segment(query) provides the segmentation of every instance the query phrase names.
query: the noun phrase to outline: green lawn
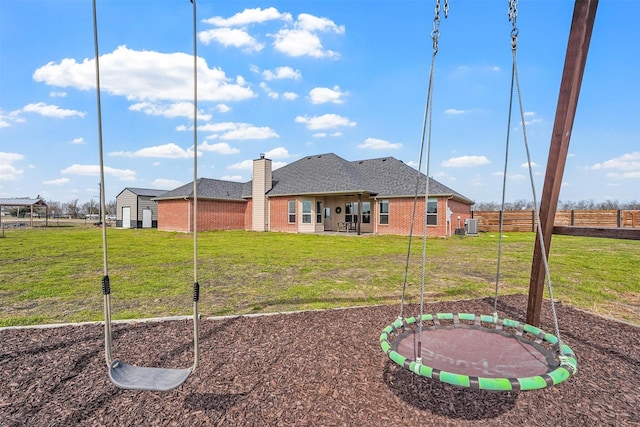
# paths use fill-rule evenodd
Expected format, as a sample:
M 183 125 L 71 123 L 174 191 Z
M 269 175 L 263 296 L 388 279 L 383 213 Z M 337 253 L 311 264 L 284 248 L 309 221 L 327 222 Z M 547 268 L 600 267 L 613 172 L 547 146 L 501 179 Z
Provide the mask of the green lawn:
M 199 281 L 201 285 L 201 313 L 206 316 L 243 313 L 286 311 L 377 304 L 400 304 L 408 237 L 397 236 L 313 235 L 230 231 L 199 233 Z M 102 320 L 101 278 L 103 273 L 101 229 L 94 227 L 50 227 L 7 231 L 0 242 L 0 326 Z M 153 230 L 125 230 L 109 228 L 108 232 L 110 276 L 114 319 L 190 314 L 193 278 L 193 243 L 191 235 Z M 554 236 L 551 250 L 550 265 L 555 298 L 580 308 L 640 324 L 640 241 Z M 428 240 L 426 295 L 428 300 L 465 299 L 494 295 L 498 235 L 487 233 L 472 237 Z M 501 294 L 526 293 L 528 289 L 534 233 L 508 233 L 503 240 Z M 414 239 L 408 291 L 409 302 L 418 302 L 420 280 L 421 239 Z

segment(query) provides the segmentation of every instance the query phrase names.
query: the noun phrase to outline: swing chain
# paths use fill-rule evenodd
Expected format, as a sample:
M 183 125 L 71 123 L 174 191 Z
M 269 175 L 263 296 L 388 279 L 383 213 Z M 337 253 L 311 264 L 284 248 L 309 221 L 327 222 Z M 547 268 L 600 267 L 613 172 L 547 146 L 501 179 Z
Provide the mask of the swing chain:
M 434 55 L 438 52 L 438 39 L 440 35 L 439 27 L 440 25 L 440 12 L 441 8 L 440 4 L 440 0 L 436 0 L 435 5 L 433 28 L 431 35 L 433 42 Z M 444 0 L 443 10 L 445 19 L 448 17 L 449 5 L 448 0 Z
M 509 0 L 508 13 L 508 18 L 512 25 L 511 37 L 512 41 L 512 49 L 516 49 L 518 33 L 518 29 L 516 25 L 516 22 L 518 14 L 518 0 Z

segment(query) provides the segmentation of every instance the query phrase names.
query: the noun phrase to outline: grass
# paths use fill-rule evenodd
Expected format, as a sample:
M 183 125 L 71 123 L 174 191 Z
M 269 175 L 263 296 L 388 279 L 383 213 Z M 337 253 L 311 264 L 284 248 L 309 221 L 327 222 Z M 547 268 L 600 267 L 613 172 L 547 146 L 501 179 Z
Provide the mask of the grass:
M 201 312 L 204 316 L 302 310 L 377 304 L 400 304 L 408 238 L 399 236 L 371 236 L 319 235 L 228 231 L 198 233 L 198 280 L 201 285 Z M 101 229 L 94 227 L 78 226 L 7 230 L 0 244 L 0 326 L 102 320 L 101 278 L 103 273 Z M 114 319 L 190 314 L 191 309 L 191 291 L 193 280 L 193 243 L 191 235 L 153 230 L 124 230 L 108 229 L 109 275 L 111 279 Z M 554 236 L 550 259 L 554 298 L 583 309 L 640 324 L 640 241 Z M 426 298 L 431 301 L 492 296 L 494 292 L 498 235 L 486 232 L 478 237 L 431 239 L 427 242 Z M 534 233 L 509 233 L 503 239 L 500 294 L 528 293 Z M 421 279 L 421 239 L 414 239 L 407 291 L 408 302 L 418 302 Z

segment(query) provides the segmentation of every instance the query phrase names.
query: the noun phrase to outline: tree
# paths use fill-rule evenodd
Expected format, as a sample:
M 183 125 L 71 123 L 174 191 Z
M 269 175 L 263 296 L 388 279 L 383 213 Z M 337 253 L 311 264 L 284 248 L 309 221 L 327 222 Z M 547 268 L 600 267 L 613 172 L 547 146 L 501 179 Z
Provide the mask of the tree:
M 63 214 L 63 208 L 62 203 L 50 200 L 46 202 L 48 206 L 49 215 L 52 219 L 58 217 Z
M 74 200 L 67 202 L 64 208 L 62 209 L 66 210 L 67 216 L 68 214 L 70 218 L 77 218 L 78 216 L 79 211 L 78 206 L 78 199 L 74 199 Z
M 107 202 L 105 207 L 106 213 L 107 214 L 116 214 L 116 200 L 112 200 L 108 202 Z

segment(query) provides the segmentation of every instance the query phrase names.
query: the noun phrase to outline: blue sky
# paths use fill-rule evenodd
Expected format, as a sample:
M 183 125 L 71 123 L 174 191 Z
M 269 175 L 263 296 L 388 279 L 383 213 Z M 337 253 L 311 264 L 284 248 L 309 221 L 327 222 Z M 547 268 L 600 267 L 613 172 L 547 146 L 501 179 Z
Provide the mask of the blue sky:
M 390 156 L 417 166 L 432 47 L 433 0 L 198 1 L 199 132 L 198 176 L 244 182 L 251 179 L 251 161 L 265 152 L 277 168 L 307 155 L 332 152 L 350 161 Z M 0 197 L 38 196 L 63 203 L 77 199 L 82 203 L 98 197 L 98 138 L 91 0 L 0 0 Z M 171 189 L 193 180 L 192 8 L 188 0 L 98 0 L 98 15 L 107 200 L 112 200 L 125 187 Z M 451 0 L 448 19 L 442 19 L 433 96 L 433 132 L 430 175 L 476 202 L 500 201 L 511 66 L 510 31 L 506 1 Z M 560 201 L 603 200 L 634 201 L 640 197 L 640 2 L 632 0 L 606 0 L 599 5 L 560 196 Z M 517 23 L 519 29 L 518 62 L 528 138 L 538 197 L 541 192 L 573 9 L 573 1 L 520 0 Z M 513 120 L 506 200 L 532 200 L 522 136 L 517 115 Z

